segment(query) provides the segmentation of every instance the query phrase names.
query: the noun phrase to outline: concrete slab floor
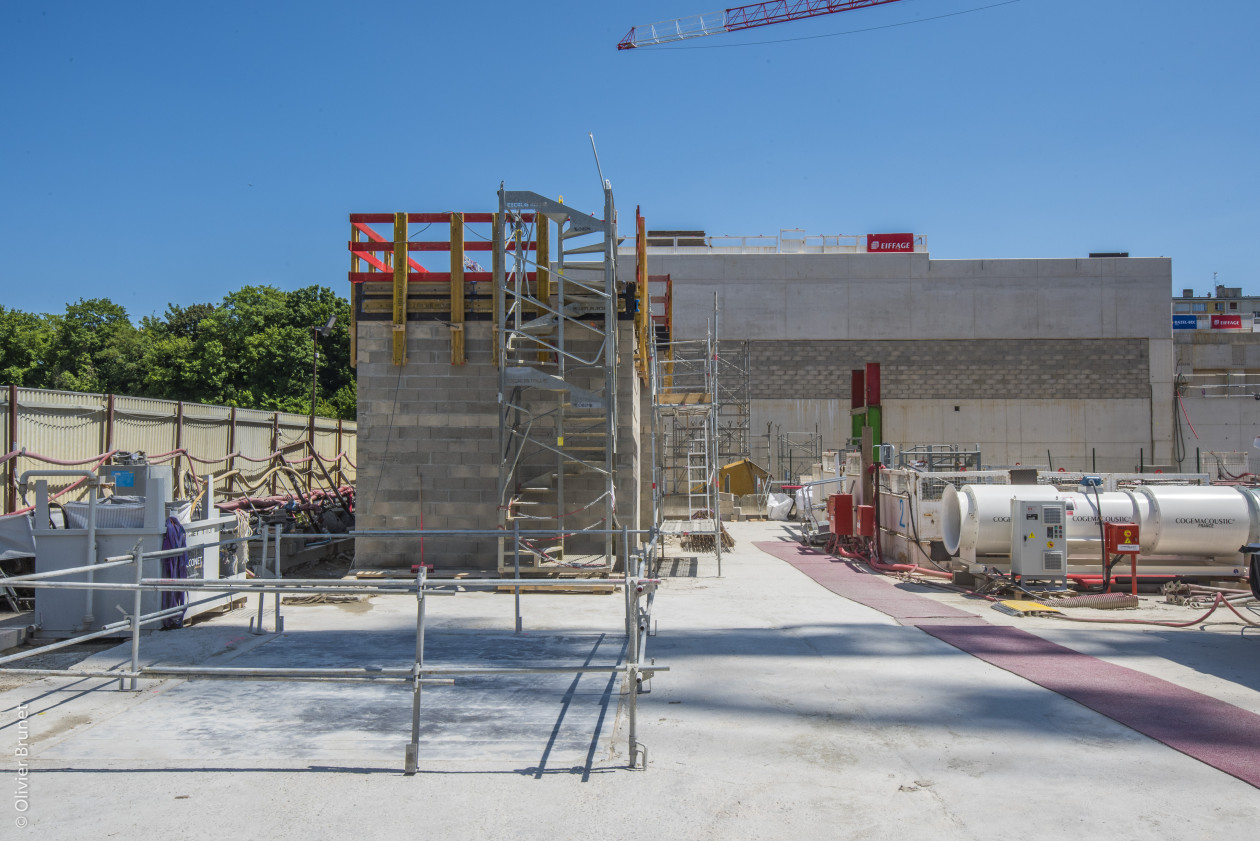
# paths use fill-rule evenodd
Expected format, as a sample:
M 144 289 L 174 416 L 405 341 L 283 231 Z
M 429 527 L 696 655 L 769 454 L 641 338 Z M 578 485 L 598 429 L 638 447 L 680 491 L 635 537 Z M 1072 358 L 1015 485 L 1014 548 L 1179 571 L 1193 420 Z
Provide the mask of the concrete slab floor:
M 197 838 L 244 835 L 296 839 L 393 836 L 494 839 L 635 838 L 727 839 L 792 838 L 1006 839 L 1012 836 L 1147 839 L 1198 838 L 1251 830 L 1260 824 L 1260 791 L 882 614 L 842 598 L 750 544 L 786 534 L 781 523 L 731 523 L 737 547 L 723 556 L 723 578 L 714 578 L 711 557 L 680 563 L 656 600 L 660 634 L 649 641 L 649 655 L 670 666 L 640 698 L 640 738 L 649 748 L 648 771 L 627 771 L 621 688 L 606 676 L 473 680 L 425 691 L 420 775 L 404 778 L 400 767 L 408 728 L 409 692 L 401 687 L 183 681 L 149 681 L 141 693 L 116 692 L 103 681 L 37 680 L 0 694 L 0 786 L 18 789 L 16 749 L 23 743 L 31 752 L 24 813 L 5 789 L 0 814 L 3 838 Z M 412 652 L 414 599 L 378 596 L 362 603 L 285 607 L 286 634 L 257 637 L 246 633 L 247 611 L 237 611 L 180 632 L 153 634 L 143 643 L 146 663 L 256 665 L 404 664 Z M 471 593 L 431 599 L 428 662 L 613 662 L 621 653 L 622 596 L 533 594 L 523 597 L 526 636 L 513 636 L 511 595 Z M 1013 624 L 1053 640 L 1260 712 L 1260 638 L 1217 626 L 1203 631 L 1076 625 L 1012 618 L 936 591 L 929 596 L 974 609 L 995 624 Z M 84 666 L 124 662 L 123 649 L 94 654 Z

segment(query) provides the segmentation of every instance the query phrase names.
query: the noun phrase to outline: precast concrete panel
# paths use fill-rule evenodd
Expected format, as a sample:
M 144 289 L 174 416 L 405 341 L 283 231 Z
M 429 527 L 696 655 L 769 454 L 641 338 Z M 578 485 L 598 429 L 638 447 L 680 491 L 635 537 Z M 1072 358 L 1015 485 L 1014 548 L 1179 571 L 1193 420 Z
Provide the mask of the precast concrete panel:
M 947 283 L 925 282 L 916 285 L 912 293 L 915 306 L 899 310 L 890 317 L 908 323 L 908 329 L 903 336 L 907 338 L 940 339 L 971 338 L 979 335 L 982 325 L 987 326 L 987 314 L 982 317 L 981 295 L 974 289 Z

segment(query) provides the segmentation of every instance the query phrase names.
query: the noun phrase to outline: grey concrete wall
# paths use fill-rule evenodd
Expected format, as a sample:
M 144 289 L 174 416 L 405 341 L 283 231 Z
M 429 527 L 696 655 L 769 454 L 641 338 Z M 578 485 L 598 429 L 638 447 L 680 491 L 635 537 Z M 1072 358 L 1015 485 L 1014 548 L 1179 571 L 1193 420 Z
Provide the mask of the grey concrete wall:
M 840 445 L 848 434 L 848 370 L 868 362 L 882 363 L 886 439 L 896 443 L 982 443 L 990 460 L 1026 463 L 1047 447 L 1078 463 L 1097 448 L 1101 463 L 1135 463 L 1140 448 L 1148 462 L 1168 464 L 1172 459 L 1173 351 L 1170 315 L 1171 262 L 1165 258 L 934 260 L 922 253 L 901 255 L 649 255 L 649 273 L 673 276 L 676 334 L 683 338 L 703 336 L 716 291 L 721 310 L 720 339 L 752 339 L 752 433 L 755 442 L 770 422 L 787 431 L 823 431 L 824 447 Z
M 649 273 L 674 276 L 676 328 L 682 336 L 702 336 L 715 290 L 720 298 L 722 338 L 900 339 L 1089 338 L 1136 337 L 1167 340 L 1171 331 L 1170 307 L 1171 263 L 1167 258 L 1029 259 L 997 260 L 932 260 L 926 253 L 907 254 L 767 255 L 649 255 Z
M 1047 466 L 1052 460 L 1054 468 L 1134 471 L 1142 460 L 1151 465 L 1149 401 L 1142 399 L 1116 400 L 1062 399 L 1048 400 L 951 398 L 947 399 L 885 399 L 884 418 L 887 441 L 900 448 L 925 443 L 978 444 L 987 463 L 1001 465 Z M 845 399 L 776 399 L 752 401 L 754 460 L 767 465 L 766 423 L 775 424 L 782 432 L 821 432 L 823 450 L 844 447 L 849 433 L 849 400 Z
M 1191 471 L 1195 469 L 1196 448 L 1202 454 L 1210 451 L 1233 452 L 1247 452 L 1252 472 L 1260 471 L 1260 450 L 1255 449 L 1254 441 L 1260 434 L 1260 405 L 1251 396 L 1217 397 L 1185 396 L 1183 401 L 1189 425 L 1182 419 L 1182 437 L 1185 443 L 1185 457 L 1182 463 L 1183 470 Z M 1200 465 L 1206 472 L 1209 467 L 1208 462 L 1201 458 Z M 1192 423 L 1193 433 L 1189 427 Z
M 1172 331 L 1177 371 L 1183 373 L 1249 373 L 1260 372 L 1260 333 L 1235 331 L 1189 330 Z

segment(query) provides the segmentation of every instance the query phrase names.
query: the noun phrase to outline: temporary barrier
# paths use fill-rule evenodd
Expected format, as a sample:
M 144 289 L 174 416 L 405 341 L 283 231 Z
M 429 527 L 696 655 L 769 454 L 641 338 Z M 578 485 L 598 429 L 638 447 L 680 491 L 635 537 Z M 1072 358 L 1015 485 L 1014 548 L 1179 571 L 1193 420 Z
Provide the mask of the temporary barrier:
M 390 684 L 411 686 L 413 695 L 410 737 L 403 762 L 406 775 L 417 773 L 422 689 L 426 686 L 449 686 L 468 676 L 572 673 L 621 674 L 627 700 L 629 764 L 632 768 L 646 767 L 646 748 L 637 740 L 637 697 L 642 681 L 669 670 L 646 657 L 646 642 L 652 622 L 651 612 L 660 579 L 649 577 L 659 542 L 654 531 L 648 543 L 631 552 L 631 534 L 637 538 L 645 532 L 609 530 L 609 536 L 621 543 L 618 558 L 624 572 L 620 579 L 567 579 L 563 586 L 577 590 L 621 584 L 625 598 L 626 653 L 622 662 L 540 667 L 523 664 L 503 664 L 469 667 L 432 666 L 425 663 L 426 601 L 429 597 L 488 589 L 512 588 L 515 592 L 516 632 L 522 632 L 520 598 L 523 587 L 538 586 L 538 580 L 519 577 L 519 548 L 525 539 L 543 537 L 553 532 L 513 529 L 517 570 L 513 578 L 448 580 L 431 578 L 425 565 L 419 565 L 414 579 L 331 580 L 327 579 L 282 579 L 280 572 L 280 542 L 284 539 L 309 539 L 308 535 L 284 535 L 279 525 L 251 537 L 226 539 L 206 546 L 260 541 L 265 559 L 268 545 L 273 548 L 273 578 L 206 580 L 143 577 L 144 562 L 186 552 L 184 548 L 144 553 L 138 547 L 129 555 L 106 557 L 100 563 L 7 578 L 8 587 L 122 590 L 133 595 L 131 614 L 98 630 L 0 658 L 0 674 L 118 679 L 120 689 L 136 690 L 139 679 L 193 679 Z M 145 592 L 210 593 L 214 599 L 258 596 L 257 614 L 250 622 L 252 633 L 264 634 L 266 597 L 274 596 L 273 632 L 283 631 L 282 595 L 414 595 L 417 605 L 414 661 L 394 667 L 312 668 L 250 668 L 191 666 L 140 667 L 141 628 L 174 616 L 201 601 L 142 614 L 142 598 Z M 119 670 L 13 668 L 8 664 L 96 638 L 130 635 L 130 664 Z M 420 536 L 502 536 L 502 531 L 409 531 L 352 532 L 349 537 L 403 538 Z M 92 581 L 97 571 L 129 566 L 135 571 L 131 583 Z M 79 575 L 79 580 L 54 580 Z

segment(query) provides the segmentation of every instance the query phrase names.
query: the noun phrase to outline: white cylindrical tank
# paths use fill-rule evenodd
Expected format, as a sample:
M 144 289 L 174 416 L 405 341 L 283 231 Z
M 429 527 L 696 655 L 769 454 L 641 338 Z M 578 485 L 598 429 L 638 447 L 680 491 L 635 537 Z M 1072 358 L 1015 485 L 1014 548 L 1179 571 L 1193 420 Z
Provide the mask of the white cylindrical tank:
M 1133 493 L 1135 499 L 1145 501 L 1149 510 L 1144 521 L 1140 523 L 1140 546 L 1143 554 L 1214 556 L 1237 554 L 1241 545 L 1252 541 L 1257 531 L 1259 503 L 1253 494 L 1230 486 L 1160 486 L 1139 486 Z
M 1055 500 L 1063 497 L 1056 487 L 1045 485 L 964 485 L 960 490 L 947 485 L 942 501 L 942 537 L 946 551 L 953 555 L 973 552 L 978 555 L 991 554 L 1009 554 L 1011 545 L 1011 526 L 1010 519 L 1011 501 L 1016 498 L 1028 500 Z
M 1069 554 L 1088 554 L 1096 556 L 1101 564 L 1102 536 L 1099 524 L 1099 507 L 1103 522 L 1141 524 L 1141 513 L 1131 494 L 1124 492 L 1102 492 L 1097 494 L 1091 489 L 1062 494 L 1068 504 L 1067 540 Z
M 946 489 L 943 499 L 943 541 L 950 554 L 973 551 L 977 555 L 1002 555 L 1010 553 L 1012 536 L 1010 518 L 1011 501 L 1015 499 L 1030 500 L 1064 500 L 1067 504 L 1068 516 L 1065 530 L 1069 553 L 1097 553 L 1101 551 L 1101 537 L 1098 524 L 1099 506 L 1104 522 L 1138 522 L 1134 501 L 1128 493 L 1118 492 L 1089 493 L 1061 491 L 1050 485 L 967 485 L 956 491 L 951 487 Z

